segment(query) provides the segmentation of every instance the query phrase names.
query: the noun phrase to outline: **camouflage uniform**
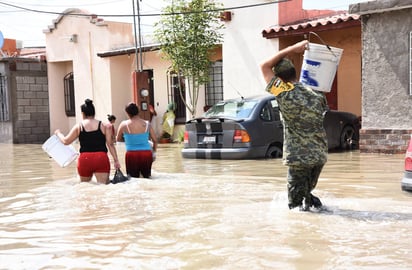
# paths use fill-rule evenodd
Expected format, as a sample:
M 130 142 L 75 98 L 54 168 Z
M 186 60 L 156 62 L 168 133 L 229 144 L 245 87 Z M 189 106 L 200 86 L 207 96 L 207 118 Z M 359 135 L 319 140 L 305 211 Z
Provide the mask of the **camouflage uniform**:
M 321 171 L 327 160 L 327 153 L 328 151 L 326 133 L 323 126 L 324 115 L 327 109 L 327 102 L 324 94 L 313 90 L 304 86 L 298 82 L 295 83 L 285 82 L 275 75 L 268 85 L 266 90 L 276 96 L 283 123 L 284 129 L 283 163 L 288 166 L 288 192 L 289 208 L 301 206 L 306 210 L 311 206 L 321 206 L 320 200 L 313 196 L 311 192 L 316 186 Z

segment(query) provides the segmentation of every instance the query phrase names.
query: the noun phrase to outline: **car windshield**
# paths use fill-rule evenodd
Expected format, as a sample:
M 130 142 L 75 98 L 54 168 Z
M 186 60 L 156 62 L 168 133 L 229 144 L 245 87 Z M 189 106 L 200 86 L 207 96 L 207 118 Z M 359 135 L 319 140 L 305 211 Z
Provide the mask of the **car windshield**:
M 227 101 L 218 103 L 212 106 L 204 115 L 206 117 L 213 117 L 234 118 L 248 118 L 251 113 L 256 105 L 257 105 L 258 101 L 254 100 L 248 101 Z

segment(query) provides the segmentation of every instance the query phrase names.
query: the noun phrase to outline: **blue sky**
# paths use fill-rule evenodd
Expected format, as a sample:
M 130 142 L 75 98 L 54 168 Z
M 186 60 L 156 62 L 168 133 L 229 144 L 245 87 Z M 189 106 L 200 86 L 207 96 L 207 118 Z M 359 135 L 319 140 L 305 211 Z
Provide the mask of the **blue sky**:
M 6 1 L 0 0 L 0 30 L 5 38 L 21 40 L 24 47 L 45 46 L 45 40 L 43 30 L 59 15 L 55 14 L 47 14 L 43 12 L 62 12 L 68 8 L 75 8 L 84 9 L 93 13 L 107 15 L 129 15 L 133 14 L 133 0 L 16 0 Z M 365 0 L 303 0 L 303 5 L 305 9 L 338 9 L 343 10 L 347 9 L 349 4 L 367 1 Z M 141 14 L 159 14 L 164 0 L 140 0 L 140 4 Z M 149 29 L 156 17 L 143 17 L 141 21 L 143 34 Z M 132 22 L 132 18 L 118 17 L 105 17 L 104 19 L 108 21 L 127 21 Z M 225 0 L 229 3 L 233 1 L 233 5 L 237 6 L 237 0 Z M 22 8 L 12 7 L 11 5 L 17 6 Z M 251 3 L 256 3 L 256 1 L 251 1 Z M 244 0 L 242 3 L 248 2 Z

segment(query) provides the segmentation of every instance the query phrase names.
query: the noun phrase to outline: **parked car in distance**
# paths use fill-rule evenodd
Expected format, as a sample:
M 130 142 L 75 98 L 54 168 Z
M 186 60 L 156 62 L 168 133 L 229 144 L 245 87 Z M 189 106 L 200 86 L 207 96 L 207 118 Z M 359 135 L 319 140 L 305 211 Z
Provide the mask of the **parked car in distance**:
M 283 128 L 275 95 L 265 94 L 242 98 L 232 99 L 219 102 L 206 111 L 203 116 L 187 121 L 185 125 L 184 144 L 182 151 L 182 157 L 187 158 L 210 159 L 243 159 L 276 158 L 282 157 L 283 139 Z M 352 113 L 329 110 L 325 115 L 324 124 L 328 140 L 328 146 L 330 150 L 357 149 L 359 139 L 360 121 L 358 117 Z

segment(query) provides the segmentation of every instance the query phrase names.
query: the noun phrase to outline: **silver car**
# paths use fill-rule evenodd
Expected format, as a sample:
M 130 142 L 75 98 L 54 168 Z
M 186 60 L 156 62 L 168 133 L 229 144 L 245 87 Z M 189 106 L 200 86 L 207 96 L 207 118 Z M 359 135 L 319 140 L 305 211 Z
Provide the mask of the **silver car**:
M 278 107 L 275 97 L 270 94 L 262 94 L 262 95 L 226 100 L 218 103 L 213 106 L 201 117 L 190 120 L 185 124 L 184 147 L 181 155 L 185 158 L 214 159 L 243 159 L 276 158 L 282 157 L 283 137 L 283 130 Z M 325 116 L 324 126 L 328 136 L 328 143 L 329 149 L 353 149 L 358 147 L 360 120 L 356 115 L 346 112 L 328 111 Z

